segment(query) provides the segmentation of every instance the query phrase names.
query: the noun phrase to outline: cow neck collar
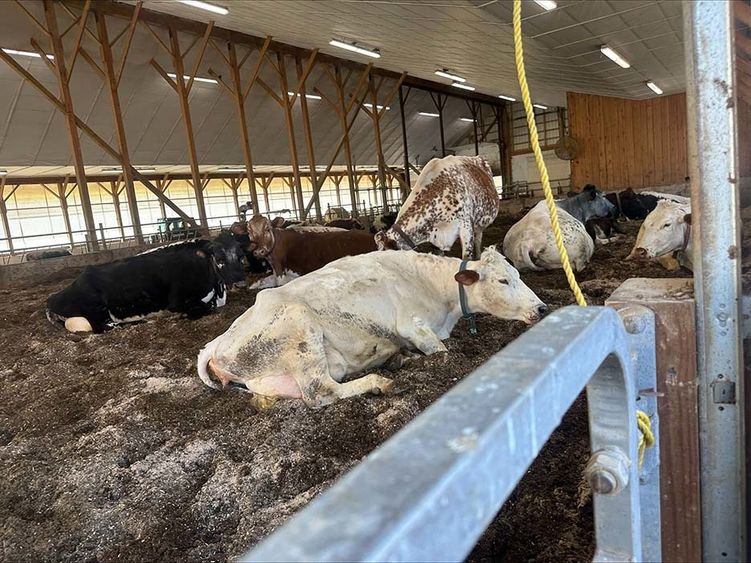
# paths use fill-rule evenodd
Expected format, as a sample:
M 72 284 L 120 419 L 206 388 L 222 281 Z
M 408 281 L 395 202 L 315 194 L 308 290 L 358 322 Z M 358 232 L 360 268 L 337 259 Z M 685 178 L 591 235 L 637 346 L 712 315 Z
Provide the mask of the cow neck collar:
M 417 245 L 414 242 L 395 222 L 391 228 L 411 249 L 415 249 Z
M 462 319 L 469 321 L 469 333 L 472 335 L 476 335 L 477 331 L 475 314 L 471 312 L 468 305 L 465 287 L 462 283 L 458 282 L 459 297 L 462 315 Z M 465 269 L 468 262 L 467 260 L 462 260 L 460 266 L 459 271 L 463 271 Z
M 690 223 L 686 223 L 686 227 L 684 230 L 683 242 L 682 243 L 681 252 L 686 252 L 690 241 L 691 232 L 692 228 Z

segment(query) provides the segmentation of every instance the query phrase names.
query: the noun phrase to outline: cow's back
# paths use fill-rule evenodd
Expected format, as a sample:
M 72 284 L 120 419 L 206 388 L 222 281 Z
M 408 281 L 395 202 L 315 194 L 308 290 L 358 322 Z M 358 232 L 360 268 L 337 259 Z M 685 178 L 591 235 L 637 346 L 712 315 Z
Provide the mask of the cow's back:
M 291 271 L 301 276 L 316 270 L 335 260 L 347 256 L 363 254 L 377 249 L 373 236 L 369 233 L 361 231 L 305 232 L 283 231 L 275 230 L 276 245 L 272 253 L 272 260 L 281 265 L 283 269 Z

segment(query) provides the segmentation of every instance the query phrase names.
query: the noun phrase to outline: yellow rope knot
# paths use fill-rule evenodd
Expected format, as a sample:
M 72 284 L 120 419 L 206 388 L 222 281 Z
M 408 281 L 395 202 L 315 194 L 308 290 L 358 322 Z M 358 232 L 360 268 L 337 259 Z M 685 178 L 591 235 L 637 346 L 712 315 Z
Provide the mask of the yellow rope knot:
M 639 467 L 643 466 L 644 457 L 646 449 L 654 446 L 655 438 L 651 428 L 651 421 L 648 415 L 644 412 L 640 410 L 637 410 L 637 423 L 640 434 L 638 446 L 638 451 Z
M 586 301 L 574 275 L 564 243 L 558 219 L 557 209 L 550 185 L 549 177 L 540 146 L 533 108 L 528 87 L 523 57 L 523 48 L 521 28 L 521 0 L 514 0 L 513 9 L 513 26 L 515 50 L 515 58 L 518 77 L 530 135 L 530 140 L 541 179 L 557 249 L 561 258 L 561 263 L 570 287 L 576 299 L 577 305 L 586 306 Z

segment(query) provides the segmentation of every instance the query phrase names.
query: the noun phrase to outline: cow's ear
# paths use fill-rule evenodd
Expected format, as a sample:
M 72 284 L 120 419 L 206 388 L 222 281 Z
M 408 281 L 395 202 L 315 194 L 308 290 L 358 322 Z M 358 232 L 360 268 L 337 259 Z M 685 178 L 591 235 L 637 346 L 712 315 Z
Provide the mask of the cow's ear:
M 475 283 L 479 280 L 480 276 L 478 272 L 473 270 L 462 270 L 457 272 L 454 277 L 457 282 L 465 286 L 470 286 Z
M 688 224 L 691 225 L 691 219 L 692 221 L 691 213 L 687 213 L 689 214 L 685 214 L 683 218 L 683 221 Z
M 280 216 L 275 218 L 270 222 L 272 227 L 277 228 L 281 228 L 284 224 L 285 220 L 283 217 Z

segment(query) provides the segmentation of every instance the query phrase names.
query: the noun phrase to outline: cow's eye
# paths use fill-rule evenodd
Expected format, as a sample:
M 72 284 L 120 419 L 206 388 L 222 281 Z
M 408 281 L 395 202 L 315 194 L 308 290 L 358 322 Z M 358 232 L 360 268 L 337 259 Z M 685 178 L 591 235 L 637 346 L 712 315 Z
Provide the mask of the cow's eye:
M 499 283 L 506 285 L 509 285 L 509 283 L 507 279 L 498 279 Z
M 664 224 L 662 228 L 666 228 L 670 227 L 671 224 L 669 223 L 665 223 L 667 224 Z

